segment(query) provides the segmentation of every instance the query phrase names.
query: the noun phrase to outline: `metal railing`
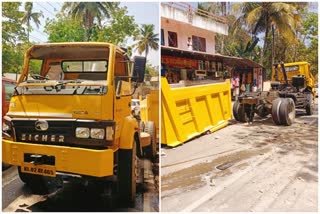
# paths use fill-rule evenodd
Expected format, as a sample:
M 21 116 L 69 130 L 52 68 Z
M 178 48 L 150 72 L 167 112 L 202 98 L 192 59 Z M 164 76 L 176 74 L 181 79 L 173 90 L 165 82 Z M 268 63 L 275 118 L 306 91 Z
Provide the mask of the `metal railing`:
M 227 24 L 227 19 L 224 17 L 218 16 L 211 13 L 207 11 L 200 9 L 192 7 L 190 4 L 182 2 L 168 2 L 164 3 L 161 3 L 161 4 L 176 8 L 182 10 L 186 12 L 188 12 L 188 16 L 196 15 L 200 15 L 199 16 L 214 20 L 215 21 L 225 24 Z

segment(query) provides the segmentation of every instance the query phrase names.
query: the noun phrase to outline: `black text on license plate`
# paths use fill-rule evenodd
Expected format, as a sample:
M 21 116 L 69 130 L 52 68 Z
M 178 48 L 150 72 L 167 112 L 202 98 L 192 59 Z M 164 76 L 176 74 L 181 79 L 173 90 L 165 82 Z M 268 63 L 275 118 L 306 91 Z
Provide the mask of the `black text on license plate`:
M 27 173 L 40 175 L 47 176 L 55 177 L 56 175 L 55 167 L 54 166 L 40 165 L 34 166 L 36 165 L 30 164 L 26 164 L 28 165 L 22 165 L 21 167 L 21 171 Z

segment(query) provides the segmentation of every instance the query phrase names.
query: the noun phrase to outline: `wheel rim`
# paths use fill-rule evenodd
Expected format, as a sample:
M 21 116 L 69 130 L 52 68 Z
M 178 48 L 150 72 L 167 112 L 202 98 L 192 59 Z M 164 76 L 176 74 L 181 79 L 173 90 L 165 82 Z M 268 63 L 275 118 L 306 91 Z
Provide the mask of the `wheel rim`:
M 295 117 L 295 109 L 293 104 L 291 102 L 288 108 L 288 113 L 289 111 L 288 116 L 291 121 L 293 121 Z

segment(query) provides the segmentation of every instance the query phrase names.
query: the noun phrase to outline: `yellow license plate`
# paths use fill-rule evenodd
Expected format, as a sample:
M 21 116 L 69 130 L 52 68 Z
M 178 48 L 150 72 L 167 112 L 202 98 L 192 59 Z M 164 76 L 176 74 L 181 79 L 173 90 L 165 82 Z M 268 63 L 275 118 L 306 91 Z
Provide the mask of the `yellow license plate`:
M 55 177 L 56 175 L 56 170 L 54 166 L 46 165 L 36 165 L 29 163 L 23 163 L 21 166 L 21 171 L 25 173 L 40 175 L 45 176 Z

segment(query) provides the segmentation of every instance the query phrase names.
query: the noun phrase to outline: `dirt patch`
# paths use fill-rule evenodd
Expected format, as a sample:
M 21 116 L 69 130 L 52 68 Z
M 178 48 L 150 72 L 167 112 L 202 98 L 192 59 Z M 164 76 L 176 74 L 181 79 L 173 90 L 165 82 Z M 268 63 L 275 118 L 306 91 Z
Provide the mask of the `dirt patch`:
M 261 148 L 263 149 L 245 150 L 241 151 L 219 157 L 209 162 L 194 165 L 169 174 L 162 177 L 162 191 L 166 191 L 175 189 L 179 189 L 181 191 L 186 191 L 196 189 L 206 185 L 206 182 L 202 178 L 205 174 L 212 173 L 216 174 L 220 176 L 224 176 L 231 173 L 226 170 L 221 171 L 216 169 L 217 166 L 227 163 L 231 163 L 235 164 L 241 161 L 249 159 L 253 157 L 270 151 L 270 148 Z

